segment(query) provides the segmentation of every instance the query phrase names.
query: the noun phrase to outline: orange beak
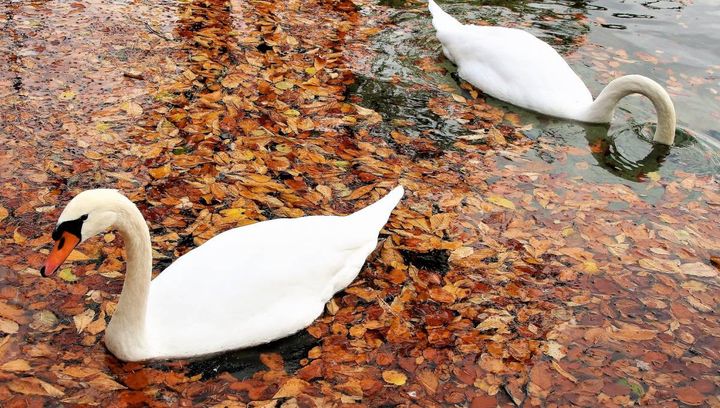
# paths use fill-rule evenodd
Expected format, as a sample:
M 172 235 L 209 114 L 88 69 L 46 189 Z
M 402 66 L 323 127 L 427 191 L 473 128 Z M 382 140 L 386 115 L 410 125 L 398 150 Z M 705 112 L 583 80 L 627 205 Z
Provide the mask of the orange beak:
M 80 238 L 69 232 L 65 231 L 61 233 L 60 238 L 55 241 L 55 244 L 52 250 L 49 254 L 44 266 L 40 270 L 41 275 L 45 277 L 52 275 L 67 258 L 73 250 L 80 242 Z

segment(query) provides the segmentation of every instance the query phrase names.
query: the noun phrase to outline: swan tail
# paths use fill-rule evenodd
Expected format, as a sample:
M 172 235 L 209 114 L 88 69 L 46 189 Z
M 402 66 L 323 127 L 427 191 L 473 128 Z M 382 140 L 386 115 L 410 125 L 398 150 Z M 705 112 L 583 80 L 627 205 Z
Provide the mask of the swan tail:
M 375 236 L 381 228 L 386 224 L 393 210 L 397 205 L 404 194 L 404 189 L 402 185 L 396 187 L 384 197 L 376 202 L 348 216 L 353 221 L 357 222 L 364 227 L 362 229 L 371 230 Z
M 462 27 L 462 24 L 457 20 L 446 12 L 432 0 L 428 0 L 428 8 L 433 18 L 432 23 L 436 30 L 439 32 L 444 29 L 453 28 L 457 28 Z

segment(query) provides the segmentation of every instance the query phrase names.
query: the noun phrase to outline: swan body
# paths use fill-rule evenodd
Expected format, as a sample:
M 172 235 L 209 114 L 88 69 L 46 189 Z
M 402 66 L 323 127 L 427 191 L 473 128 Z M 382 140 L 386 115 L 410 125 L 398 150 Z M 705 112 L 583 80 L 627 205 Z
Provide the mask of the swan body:
M 148 227 L 136 206 L 116 190 L 101 189 L 84 191 L 71 200 L 63 212 L 53 235 L 56 243 L 42 271 L 44 276 L 51 275 L 78 243 L 111 227 L 118 228 L 126 245 L 128 263 L 125 281 L 116 310 L 106 330 L 105 341 L 107 348 L 121 360 L 130 361 L 191 357 L 262 344 L 294 333 L 310 325 L 322 312 L 326 301 L 354 280 L 368 256 L 376 247 L 378 234 L 404 193 L 400 185 L 379 201 L 349 216 L 313 216 L 290 219 L 275 219 L 225 231 L 182 256 L 151 281 L 152 256 Z M 79 232 L 76 242 L 72 237 Z
M 549 45 L 526 31 L 510 28 L 491 26 L 464 25 L 442 10 L 433 0 L 429 0 L 429 9 L 433 18 L 432 22 L 445 56 L 458 66 L 458 75 L 487 94 L 518 106 L 551 116 L 591 123 L 608 123 L 612 121 L 614 109 L 621 98 L 634 93 L 643 94 L 652 101 L 659 119 L 654 138 L 656 142 L 670 145 L 674 142 L 676 116 L 672 101 L 666 91 L 653 80 L 639 75 L 624 76 L 611 81 L 594 101 L 590 92 L 583 82 L 560 55 Z

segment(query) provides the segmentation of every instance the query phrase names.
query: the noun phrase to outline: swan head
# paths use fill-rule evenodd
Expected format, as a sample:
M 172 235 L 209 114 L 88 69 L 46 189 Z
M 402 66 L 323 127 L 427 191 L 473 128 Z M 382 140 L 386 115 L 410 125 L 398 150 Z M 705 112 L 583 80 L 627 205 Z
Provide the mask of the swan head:
M 89 238 L 102 232 L 115 225 L 120 214 L 118 202 L 130 201 L 117 190 L 109 189 L 95 189 L 81 192 L 69 202 L 59 217 L 56 227 L 52 233 L 54 245 L 45 263 L 40 272 L 44 276 L 51 276 L 70 254 L 77 245 Z

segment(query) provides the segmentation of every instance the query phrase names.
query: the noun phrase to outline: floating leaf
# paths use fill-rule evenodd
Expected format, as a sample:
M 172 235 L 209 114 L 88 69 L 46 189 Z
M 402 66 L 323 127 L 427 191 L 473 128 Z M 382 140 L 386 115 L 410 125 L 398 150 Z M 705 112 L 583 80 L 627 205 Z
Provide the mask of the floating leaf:
M 491 195 L 490 195 L 486 197 L 486 200 L 492 203 L 497 205 L 508 209 L 515 210 L 516 208 L 514 204 L 509 200 L 505 198 L 497 196 Z
M 407 380 L 407 376 L 405 374 L 395 370 L 386 370 L 388 371 L 383 371 L 382 376 L 385 382 L 391 384 L 400 386 L 405 384 Z
M 58 277 L 67 282 L 74 282 L 78 281 L 79 278 L 75 275 L 73 274 L 72 269 L 73 268 L 64 268 L 58 272 Z

